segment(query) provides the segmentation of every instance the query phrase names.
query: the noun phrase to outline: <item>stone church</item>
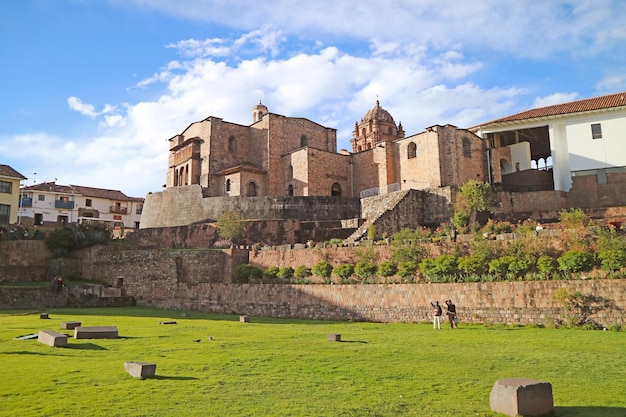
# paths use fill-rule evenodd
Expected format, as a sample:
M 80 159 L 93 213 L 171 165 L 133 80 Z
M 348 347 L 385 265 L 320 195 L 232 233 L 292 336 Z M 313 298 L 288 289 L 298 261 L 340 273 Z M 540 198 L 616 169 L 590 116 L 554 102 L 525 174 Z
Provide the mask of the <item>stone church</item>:
M 352 152 L 344 150 L 337 151 L 337 131 L 303 118 L 285 116 L 272 113 L 261 102 L 252 108 L 252 124 L 245 125 L 229 122 L 214 116 L 191 124 L 181 133 L 170 139 L 169 160 L 166 189 L 197 184 L 202 187 L 204 197 L 234 196 L 257 197 L 302 196 L 323 196 L 366 197 L 401 190 L 427 190 L 451 186 L 458 186 L 470 180 L 488 181 L 487 146 L 485 141 L 470 131 L 450 125 L 435 125 L 418 134 L 406 136 L 401 123 L 396 123 L 392 115 L 377 102 L 355 125 L 351 138 Z

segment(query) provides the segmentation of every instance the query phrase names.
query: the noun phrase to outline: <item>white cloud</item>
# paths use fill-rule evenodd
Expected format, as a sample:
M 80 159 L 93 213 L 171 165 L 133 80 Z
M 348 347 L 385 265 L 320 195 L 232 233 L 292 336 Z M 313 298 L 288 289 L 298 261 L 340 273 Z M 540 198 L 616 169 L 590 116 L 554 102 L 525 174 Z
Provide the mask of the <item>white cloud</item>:
M 89 104 L 83 103 L 79 98 L 75 97 L 70 97 L 66 100 L 70 108 L 71 109 L 85 115 L 92 117 L 95 117 L 99 114 L 95 110 L 94 106 Z
M 532 107 L 535 108 L 543 107 L 575 101 L 578 97 L 578 93 L 556 93 L 551 95 L 543 97 L 538 97 L 536 98 Z

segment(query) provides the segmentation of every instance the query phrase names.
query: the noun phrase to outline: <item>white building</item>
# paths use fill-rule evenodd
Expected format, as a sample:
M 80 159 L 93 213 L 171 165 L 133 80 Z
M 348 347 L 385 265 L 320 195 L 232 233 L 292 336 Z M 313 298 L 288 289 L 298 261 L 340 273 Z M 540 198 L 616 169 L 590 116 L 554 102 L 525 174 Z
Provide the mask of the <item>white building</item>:
M 468 129 L 484 139 L 489 139 L 491 146 L 490 153 L 491 181 L 529 191 L 547 188 L 545 179 L 551 180 L 553 190 L 568 191 L 572 188 L 572 176 L 593 175 L 598 176 L 598 184 L 602 184 L 609 173 L 626 171 L 626 92 L 614 94 L 567 103 L 534 109 L 503 118 Z M 522 171 L 544 171 L 545 174 L 524 175 Z
M 143 208 L 144 198 L 129 197 L 120 191 L 73 185 L 58 185 L 54 182 L 46 182 L 40 184 L 24 187 L 22 191 L 22 197 L 21 211 L 22 223 L 28 226 L 53 226 L 58 227 L 86 222 L 94 221 L 110 223 L 117 229 L 123 228 L 127 230 L 138 229 Z

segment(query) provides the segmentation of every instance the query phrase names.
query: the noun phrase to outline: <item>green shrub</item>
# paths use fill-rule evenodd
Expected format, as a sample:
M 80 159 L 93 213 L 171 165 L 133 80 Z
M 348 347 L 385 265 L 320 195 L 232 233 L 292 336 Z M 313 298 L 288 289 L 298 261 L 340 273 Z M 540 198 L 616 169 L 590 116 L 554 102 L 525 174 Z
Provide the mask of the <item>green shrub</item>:
M 473 254 L 471 255 L 465 256 L 458 259 L 458 269 L 463 272 L 469 274 L 480 274 L 486 272 L 488 268 L 488 259 L 480 254 Z
M 403 261 L 405 262 L 400 262 L 398 265 L 398 269 L 397 273 L 400 277 L 405 278 L 413 277 L 418 269 L 418 264 L 414 261 Z
M 329 244 L 334 245 L 341 245 L 343 241 L 342 239 L 337 238 L 333 238 L 329 240 Z
M 605 249 L 607 250 L 602 250 L 598 253 L 598 257 L 600 260 L 600 265 L 601 269 L 611 271 L 615 271 L 620 269 L 626 265 L 626 251 L 619 249 Z
M 333 270 L 333 266 L 329 263 L 326 261 L 320 261 L 312 267 L 311 272 L 314 274 L 323 278 L 330 278 L 331 275 Z
M 367 238 L 372 241 L 375 240 L 376 234 L 376 228 L 374 224 L 372 223 L 373 224 L 369 224 L 367 230 Z
M 511 255 L 507 255 L 493 260 L 489 262 L 489 272 L 497 274 L 503 277 L 509 270 L 509 265 L 517 259 Z
M 553 274 L 556 269 L 555 265 L 554 260 L 551 256 L 543 255 L 537 259 L 536 265 L 537 269 L 541 274 L 548 275 Z
M 530 269 L 533 264 L 530 260 L 524 257 L 517 257 L 509 264 L 508 271 L 516 276 L 519 276 L 524 273 L 530 270 Z
M 579 208 L 572 208 L 570 210 L 565 209 L 559 212 L 560 221 L 566 228 L 570 229 L 574 229 L 586 227 L 591 223 L 591 219 Z
M 397 265 L 394 262 L 386 261 L 380 264 L 378 268 L 378 275 L 385 277 L 393 276 L 397 273 L 398 269 Z
M 457 259 L 455 255 L 444 254 L 434 258 L 429 258 L 425 259 L 419 264 L 419 268 L 422 273 L 429 278 L 440 278 L 444 276 L 450 276 L 456 274 L 457 270 Z
M 239 283 L 248 283 L 252 279 L 260 279 L 263 275 L 263 271 L 259 268 L 250 264 L 239 264 L 235 270 L 234 274 L 237 279 Z
M 277 274 L 277 277 L 282 280 L 290 280 L 294 275 L 294 270 L 291 266 L 287 266 L 287 267 L 280 268 Z
M 312 275 L 311 270 L 311 269 L 304 265 L 299 265 L 296 269 L 294 273 L 295 277 L 302 279 L 302 278 L 306 278 Z
M 69 227 L 63 227 L 65 228 L 56 229 L 50 232 L 48 237 L 46 240 L 46 246 L 51 249 L 54 255 L 58 257 L 65 256 L 72 250 L 76 247 L 76 238 L 74 230 Z
M 346 263 L 339 265 L 333 269 L 333 273 L 339 277 L 343 283 L 349 283 L 351 278 L 354 273 L 354 269 L 353 265 Z
M 568 273 L 588 271 L 592 269 L 594 264 L 594 256 L 589 253 L 576 250 L 569 250 L 557 259 L 559 266 L 559 270 Z
M 271 280 L 275 280 L 277 277 L 279 270 L 279 268 L 274 266 L 268 268 L 264 271 L 263 272 L 263 278 L 265 278 Z
M 377 269 L 378 269 L 376 264 L 369 263 L 365 262 L 357 262 L 354 268 L 354 273 L 361 278 L 366 279 L 373 277 L 376 273 Z

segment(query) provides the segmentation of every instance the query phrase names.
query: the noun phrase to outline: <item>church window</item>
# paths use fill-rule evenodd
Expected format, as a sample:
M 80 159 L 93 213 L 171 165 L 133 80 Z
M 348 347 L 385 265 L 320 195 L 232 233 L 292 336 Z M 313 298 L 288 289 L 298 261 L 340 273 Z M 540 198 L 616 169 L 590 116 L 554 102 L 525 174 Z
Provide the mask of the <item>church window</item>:
M 293 185 L 290 184 L 288 187 L 288 194 L 289 196 L 293 196 L 294 194 L 294 189 Z
M 228 140 L 228 150 L 231 152 L 236 152 L 237 150 L 237 142 L 235 136 L 233 136 L 231 135 Z
M 341 196 L 341 185 L 338 183 L 333 183 L 331 187 L 331 196 Z
M 417 146 L 414 142 L 410 142 L 407 147 L 407 158 L 409 159 L 416 158 L 417 156 Z
M 362 136 L 366 136 L 366 129 L 364 128 L 362 128 L 361 132 Z
M 463 156 L 467 157 L 471 157 L 472 152 L 471 149 L 471 143 L 469 139 L 467 138 L 463 138 L 462 141 L 462 148 Z
M 229 179 L 226 180 L 226 185 L 225 187 L 227 192 L 230 192 L 231 190 L 231 180 Z
M 293 178 L 294 176 L 294 172 L 293 165 L 290 165 L 289 168 L 289 178 Z
M 366 147 L 367 149 L 371 149 L 371 143 L 367 143 Z
M 252 181 L 248 183 L 247 190 L 247 196 L 250 197 L 256 197 L 257 195 L 257 184 L 254 182 Z
M 300 138 L 300 146 L 303 147 L 308 146 L 308 140 L 307 136 L 303 134 Z

